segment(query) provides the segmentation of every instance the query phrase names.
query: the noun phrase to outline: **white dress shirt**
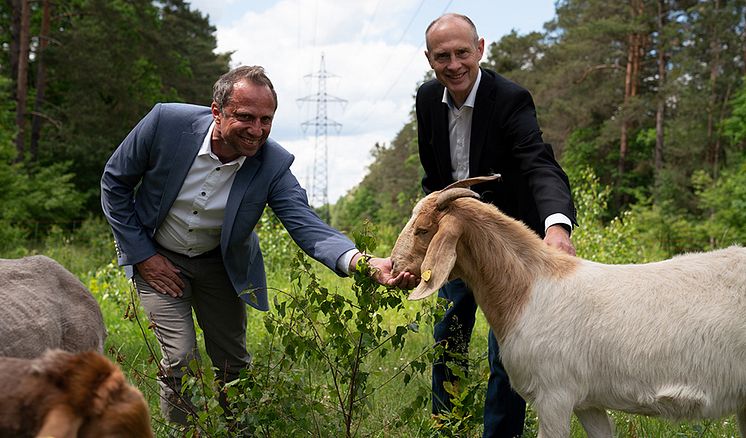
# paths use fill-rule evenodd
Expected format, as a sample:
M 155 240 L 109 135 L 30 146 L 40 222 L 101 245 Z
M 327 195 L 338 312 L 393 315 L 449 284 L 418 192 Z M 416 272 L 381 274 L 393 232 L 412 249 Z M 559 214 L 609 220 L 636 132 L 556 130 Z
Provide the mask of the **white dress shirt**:
M 155 235 L 155 240 L 166 249 L 191 257 L 195 256 L 216 248 L 219 244 L 223 219 L 229 193 L 236 174 L 247 157 L 242 156 L 225 164 L 212 152 L 211 138 L 214 127 L 214 122 L 210 127 L 177 197 L 169 212 Z
M 461 107 L 457 108 L 446 88 L 444 91 L 442 102 L 448 106 L 449 141 L 450 147 L 451 169 L 452 178 L 456 181 L 469 177 L 469 168 L 471 129 L 474 104 L 478 87 L 481 80 L 481 70 L 479 70 L 476 81 L 465 101 Z

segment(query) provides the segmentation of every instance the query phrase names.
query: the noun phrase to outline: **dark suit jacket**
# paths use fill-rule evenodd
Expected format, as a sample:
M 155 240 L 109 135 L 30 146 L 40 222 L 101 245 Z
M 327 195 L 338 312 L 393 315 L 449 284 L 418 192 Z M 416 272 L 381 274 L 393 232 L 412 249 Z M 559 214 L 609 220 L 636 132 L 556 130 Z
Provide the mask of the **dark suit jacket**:
M 497 173 L 502 174 L 502 182 L 485 183 L 473 187 L 487 202 L 491 202 L 507 214 L 524 222 L 541 236 L 544 236 L 544 221 L 551 214 L 562 213 L 575 224 L 576 217 L 567 176 L 556 161 L 551 146 L 543 141 L 536 117 L 535 107 L 529 92 L 525 89 L 490 70 L 482 69 L 482 75 L 475 101 L 472 119 L 469 177 L 482 176 Z M 416 110 L 418 126 L 419 154 L 425 173 L 421 184 L 426 194 L 441 189 L 452 183 L 448 123 L 448 106 L 442 102 L 444 86 L 436 80 L 430 80 L 417 89 Z
M 126 137 L 107 162 L 101 181 L 102 208 L 112 228 L 118 249 L 119 265 L 131 266 L 144 260 L 157 253 L 153 237 L 175 200 L 212 121 L 210 108 L 183 104 L 157 104 Z M 306 193 L 289 169 L 295 158 L 273 140 L 269 138 L 257 154 L 245 161 L 236 175 L 228 197 L 221 233 L 220 245 L 225 267 L 235 289 L 247 303 L 260 310 L 268 310 L 265 272 L 258 237 L 253 231 L 266 205 L 271 207 L 297 244 L 308 254 L 340 275 L 345 275 L 335 267 L 339 256 L 356 247 L 349 239 L 323 222 L 308 204 Z

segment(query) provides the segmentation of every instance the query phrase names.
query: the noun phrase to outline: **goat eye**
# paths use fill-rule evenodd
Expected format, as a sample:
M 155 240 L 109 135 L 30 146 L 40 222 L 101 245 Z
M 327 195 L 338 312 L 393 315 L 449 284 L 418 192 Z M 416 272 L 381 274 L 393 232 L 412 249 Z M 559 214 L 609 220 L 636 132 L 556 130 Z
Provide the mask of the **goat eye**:
M 414 234 L 415 236 L 423 234 L 425 234 L 429 231 L 427 229 L 423 228 L 416 228 Z

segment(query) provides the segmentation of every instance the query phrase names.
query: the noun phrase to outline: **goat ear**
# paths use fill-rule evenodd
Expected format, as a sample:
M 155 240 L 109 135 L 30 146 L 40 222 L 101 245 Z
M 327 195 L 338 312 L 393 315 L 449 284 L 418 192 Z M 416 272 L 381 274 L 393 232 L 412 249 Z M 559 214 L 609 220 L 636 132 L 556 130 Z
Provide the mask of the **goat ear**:
M 62 387 L 66 386 L 67 379 L 70 373 L 75 370 L 75 354 L 70 352 L 58 349 L 47 349 L 44 354 L 33 361 L 31 367 L 31 371 L 37 376 L 42 377 L 55 385 Z
M 50 409 L 44 418 L 43 423 L 36 436 L 38 438 L 50 437 L 69 438 L 74 438 L 78 436 L 78 432 L 83 422 L 83 418 L 73 412 L 73 408 L 65 404 L 58 404 Z
M 461 227 L 459 222 L 446 215 L 441 219 L 437 233 L 433 237 L 428 247 L 423 261 L 421 265 L 421 280 L 419 284 L 410 294 L 408 300 L 418 300 L 429 296 L 436 291 L 446 283 L 455 264 L 456 258 L 456 248 L 461 232 Z
M 117 401 L 122 392 L 126 390 L 126 382 L 122 373 L 118 369 L 114 369 L 98 386 L 95 390 L 94 395 L 90 401 L 91 412 L 96 415 L 102 415 L 110 404 Z

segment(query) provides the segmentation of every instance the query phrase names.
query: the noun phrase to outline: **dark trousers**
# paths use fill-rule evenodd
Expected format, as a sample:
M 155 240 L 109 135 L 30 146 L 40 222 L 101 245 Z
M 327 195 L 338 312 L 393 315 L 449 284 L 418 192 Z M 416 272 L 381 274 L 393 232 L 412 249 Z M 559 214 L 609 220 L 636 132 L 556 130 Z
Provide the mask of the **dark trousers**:
M 444 388 L 444 382 L 453 382 L 458 379 L 453 376 L 445 362 L 449 361 L 463 367 L 467 366 L 468 348 L 475 321 L 477 307 L 471 291 L 462 280 L 458 279 L 448 283 L 439 290 L 439 296 L 452 302 L 443 319 L 434 327 L 434 336 L 436 343 L 447 342 L 445 355 L 436 359 L 433 365 L 432 380 L 433 402 L 433 414 L 451 410 L 450 396 Z M 525 416 L 525 402 L 510 386 L 510 382 L 499 357 L 499 347 L 491 329 L 488 338 L 490 372 L 484 408 L 484 438 L 513 438 L 522 434 Z M 450 351 L 463 356 L 465 360 L 448 360 Z
M 219 250 L 192 258 L 160 248 L 158 252 L 167 258 L 181 271 L 179 275 L 186 285 L 182 297 L 176 298 L 157 292 L 136 272 L 134 279 L 142 305 L 155 329 L 156 336 L 162 351 L 161 367 L 163 375 L 159 376 L 162 415 L 169 421 L 180 424 L 187 424 L 187 413 L 189 409 L 183 406 L 187 399 L 180 396 L 182 376 L 191 359 L 200 360 L 192 311 L 203 331 L 205 347 L 213 366 L 217 368 L 216 377 L 222 384 L 237 378 L 241 369 L 248 367 L 251 362 L 251 357 L 246 348 L 246 325 L 247 319 L 245 305 L 236 293 L 225 270 Z M 220 402 L 227 411 L 224 399 Z

